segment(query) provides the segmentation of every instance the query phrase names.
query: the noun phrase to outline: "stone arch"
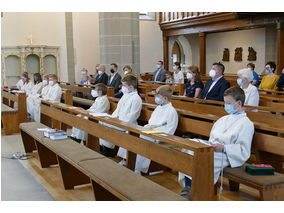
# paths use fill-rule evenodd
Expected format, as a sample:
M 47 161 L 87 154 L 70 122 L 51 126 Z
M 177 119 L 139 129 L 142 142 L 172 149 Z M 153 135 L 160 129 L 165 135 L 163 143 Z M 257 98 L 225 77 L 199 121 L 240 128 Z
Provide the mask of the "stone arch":
M 185 67 L 182 68 L 182 71 L 185 71 L 188 66 L 192 65 L 193 58 L 192 57 L 192 49 L 190 44 L 188 40 L 185 36 L 182 35 L 177 37 L 176 36 L 172 37 L 170 37 L 169 42 L 169 59 L 171 59 L 171 55 L 174 43 L 177 42 L 180 48 L 181 54 L 181 64 L 185 64 Z M 169 67 L 172 67 L 171 60 L 169 60 Z

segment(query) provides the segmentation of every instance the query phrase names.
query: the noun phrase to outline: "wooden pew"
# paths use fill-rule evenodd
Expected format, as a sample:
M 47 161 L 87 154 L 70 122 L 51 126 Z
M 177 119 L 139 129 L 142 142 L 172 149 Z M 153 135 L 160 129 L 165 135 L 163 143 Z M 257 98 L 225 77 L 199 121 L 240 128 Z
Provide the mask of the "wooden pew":
M 153 73 L 142 73 L 141 75 L 140 73 L 140 78 L 145 81 L 151 81 L 153 78 Z
M 3 125 L 4 134 L 7 135 L 19 132 L 19 124 L 27 121 L 27 113 L 26 98 L 26 94 L 24 93 L 18 93 L 10 91 L 6 88 L 2 88 L 1 94 L 2 96 L 1 121 L 2 127 Z M 14 103 L 17 102 L 17 109 L 14 109 Z
M 185 88 L 185 84 L 173 83 L 158 82 L 148 81 L 143 81 L 139 80 L 138 83 L 139 86 L 138 87 L 139 89 L 140 84 L 142 86 L 148 85 L 146 86 L 151 87 L 151 90 L 155 90 L 159 87 L 163 85 L 168 85 L 172 88 L 175 93 L 176 91 L 179 95 L 183 95 L 184 93 Z M 148 90 L 150 90 L 149 88 Z
M 263 113 L 248 112 L 248 115 L 255 125 L 255 132 L 252 145 L 252 151 L 256 154 L 256 163 L 268 163 L 273 165 L 277 171 L 284 171 L 282 167 L 284 145 L 283 147 L 284 140 L 282 135 L 284 131 L 283 126 L 283 119 L 278 116 L 267 114 L 267 118 L 263 116 Z M 213 106 L 209 106 L 214 109 L 209 112 L 206 108 L 204 109 L 200 106 L 208 107 L 208 105 L 200 105 L 192 103 L 188 103 L 197 107 L 193 108 L 189 110 L 177 109 L 179 117 L 179 124 L 176 132 L 186 133 L 188 132 L 197 135 L 208 137 L 214 122 L 222 116 L 226 115 L 225 111 L 216 111 Z M 260 200 L 280 200 L 284 197 L 278 193 L 283 193 L 282 186 L 283 182 L 279 181 L 279 177 L 283 179 L 280 173 L 276 173 L 276 178 L 271 178 L 271 180 L 267 182 L 267 177 L 262 178 L 247 176 L 242 166 L 241 168 L 226 168 L 224 174 L 226 177 L 230 177 L 230 185 L 231 189 L 238 190 L 237 183 L 241 183 L 257 189 L 260 193 Z M 143 103 L 141 114 L 138 120 L 146 123 L 149 119 L 154 108 L 155 110 L 156 105 L 152 104 Z M 111 112 L 113 112 L 119 99 L 109 98 L 111 105 Z M 272 197 L 276 194 L 281 197 Z M 275 191 L 275 187 L 279 189 Z M 226 174 L 227 169 L 229 170 Z
M 213 173 L 213 165 L 212 161 L 213 157 L 213 153 L 212 149 L 208 149 L 209 146 L 198 143 L 175 136 L 164 134 L 166 135 L 153 134 L 148 136 L 166 143 L 167 144 L 158 144 L 150 142 L 139 137 L 140 134 L 146 134 L 144 133 L 140 132 L 146 128 L 132 124 L 125 123 L 113 118 L 105 117 L 95 117 L 80 111 L 70 109 L 70 106 L 63 104 L 55 104 L 42 101 L 41 109 L 41 113 L 54 119 L 60 119 L 61 122 L 67 125 L 71 125 L 88 133 L 87 142 L 87 146 L 99 152 L 98 138 L 101 138 L 121 147 L 128 149 L 127 168 L 134 170 L 135 164 L 136 154 L 140 154 L 158 163 L 178 171 L 182 171 L 186 174 L 193 176 L 192 197 L 193 200 L 211 200 L 213 199 L 212 195 L 214 187 L 212 189 Z M 98 123 L 99 121 L 120 127 L 127 130 L 129 134 L 115 130 L 111 128 L 102 125 Z M 177 148 L 184 148 L 192 150 L 195 152 L 194 157 L 178 151 Z M 89 117 L 89 120 L 82 119 L 72 114 L 81 114 Z M 205 169 L 204 173 L 197 172 L 199 166 L 202 166 L 202 170 Z M 116 139 L 120 137 L 120 141 Z M 196 159 L 200 159 L 198 163 Z
M 33 150 L 37 150 L 40 162 L 42 168 L 47 168 L 52 165 L 58 164 L 60 169 L 64 187 L 67 190 L 79 185 L 91 183 L 94 196 L 95 201 L 113 201 L 122 200 L 126 201 L 131 200 L 141 201 L 144 200 L 185 201 L 184 198 L 165 188 L 139 175 L 96 152 L 69 139 L 60 140 L 54 141 L 43 136 L 43 132 L 37 131 L 37 128 L 44 128 L 48 127 L 40 123 L 31 122 L 29 123 L 22 123 L 20 127 L 21 131 L 22 139 L 26 153 L 32 152 Z M 90 121 L 86 121 L 92 125 L 94 123 Z
M 260 193 L 260 200 L 279 200 L 284 199 L 283 189 L 284 175 L 276 172 L 276 176 L 270 177 L 269 176 L 269 180 L 266 176 L 265 178 L 248 176 L 242 167 L 240 168 L 226 168 L 224 173 L 225 177 L 229 177 L 231 185 L 235 186 L 241 183 L 257 189 Z M 252 146 L 252 150 L 256 153 L 257 158 L 257 162 L 271 163 L 272 165 L 276 162 L 271 162 L 271 159 L 265 159 L 269 161 L 264 162 L 262 152 L 279 155 L 283 160 L 284 141 L 283 137 L 276 136 L 272 134 L 264 133 L 262 131 L 270 131 L 279 132 L 283 133 L 283 128 L 275 127 L 270 127 L 265 124 L 255 122 L 255 127 L 256 131 L 254 135 Z M 178 130 L 184 132 L 191 132 L 196 134 L 205 136 L 209 137 L 210 131 L 213 125 L 213 122 L 219 118 L 219 117 L 211 114 L 191 112 L 189 111 L 177 109 L 179 116 L 179 123 Z M 141 115 L 139 119 L 144 120 L 148 120 L 152 112 L 156 106 L 151 104 L 143 104 Z M 109 101 L 111 101 L 111 105 L 115 105 L 117 100 L 114 99 Z M 112 106 L 112 107 L 114 111 L 115 106 Z M 237 187 L 233 188 L 236 190 Z M 236 173 L 236 169 L 238 172 Z
M 205 103 L 223 107 L 224 106 L 224 102 L 220 101 L 206 100 L 202 99 L 192 98 L 181 96 L 172 96 L 172 101 L 178 108 L 187 109 L 188 109 L 186 103 L 187 102 L 191 102 L 204 104 Z M 283 103 L 269 102 L 265 102 L 260 106 L 253 106 L 247 105 L 243 106 L 245 107 L 247 111 L 257 110 L 260 112 L 273 112 L 279 114 L 280 114 L 284 113 L 284 105 Z M 154 105 L 154 93 L 147 93 L 145 97 L 145 102 L 148 103 L 153 103 Z

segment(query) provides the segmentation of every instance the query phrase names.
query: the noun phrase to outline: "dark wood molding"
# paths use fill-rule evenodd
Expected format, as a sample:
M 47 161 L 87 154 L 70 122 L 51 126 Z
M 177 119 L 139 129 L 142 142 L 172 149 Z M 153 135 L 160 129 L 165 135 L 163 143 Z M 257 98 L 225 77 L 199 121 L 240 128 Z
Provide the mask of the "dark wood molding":
M 200 74 L 206 74 L 206 34 L 202 32 L 200 34 L 199 32 L 199 36 L 200 50 Z
M 284 16 L 261 16 L 245 18 L 241 19 L 233 18 L 233 14 L 232 16 L 227 15 L 227 19 L 222 19 L 224 20 L 219 19 L 220 16 L 213 19 L 214 14 L 212 14 L 212 20 L 206 24 L 205 17 L 210 15 L 204 16 L 202 22 L 196 21 L 195 24 L 189 24 L 171 25 L 171 28 L 163 28 L 161 23 L 161 28 L 166 36 L 174 36 L 187 34 L 191 34 L 203 32 L 209 33 L 220 32 L 239 30 L 249 29 L 263 27 L 267 25 L 277 24 L 277 22 L 284 22 Z M 180 20 L 175 22 L 187 22 L 193 20 Z M 199 17 L 194 17 L 197 19 Z
M 282 71 L 283 68 L 284 70 L 284 22 L 279 22 L 277 25 L 277 74 L 280 75 Z
M 163 35 L 163 52 L 164 68 L 166 70 L 168 70 L 169 66 L 169 58 L 168 56 L 169 52 L 168 43 L 169 39 L 168 37 Z

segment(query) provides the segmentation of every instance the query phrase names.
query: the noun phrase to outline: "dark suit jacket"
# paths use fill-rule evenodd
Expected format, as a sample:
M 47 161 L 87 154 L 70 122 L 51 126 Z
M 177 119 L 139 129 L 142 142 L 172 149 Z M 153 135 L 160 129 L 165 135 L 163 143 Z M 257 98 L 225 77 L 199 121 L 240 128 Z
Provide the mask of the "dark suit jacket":
M 212 78 L 211 80 L 210 78 L 206 83 L 206 84 L 199 97 L 199 98 L 204 99 L 210 100 L 223 101 L 223 95 L 225 90 L 230 87 L 230 83 L 223 77 L 218 80 L 218 81 L 213 87 L 208 94 L 208 91 L 210 87 L 213 82 Z
M 166 78 L 165 73 L 166 72 L 162 67 L 157 77 L 156 81 L 165 82 Z M 152 81 L 154 81 L 156 73 L 159 71 L 157 69 L 154 73 Z
M 119 90 L 119 85 L 123 84 L 121 82 L 121 76 L 117 73 L 114 77 L 111 83 L 110 84 L 111 75 L 108 76 L 108 81 L 107 85 L 108 87 L 112 87 L 114 88 L 114 92 L 117 93 Z
M 97 76 L 94 84 L 97 85 L 95 84 L 102 83 L 106 85 L 108 84 L 108 75 L 105 73 L 103 73 L 103 74 L 99 76 L 98 74 Z

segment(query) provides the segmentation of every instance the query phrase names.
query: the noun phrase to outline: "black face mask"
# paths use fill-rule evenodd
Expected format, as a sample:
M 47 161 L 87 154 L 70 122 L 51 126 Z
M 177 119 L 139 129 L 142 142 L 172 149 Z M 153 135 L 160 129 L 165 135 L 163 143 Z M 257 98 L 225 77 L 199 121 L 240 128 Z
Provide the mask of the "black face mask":
M 116 72 L 112 69 L 109 71 L 112 73 Z

